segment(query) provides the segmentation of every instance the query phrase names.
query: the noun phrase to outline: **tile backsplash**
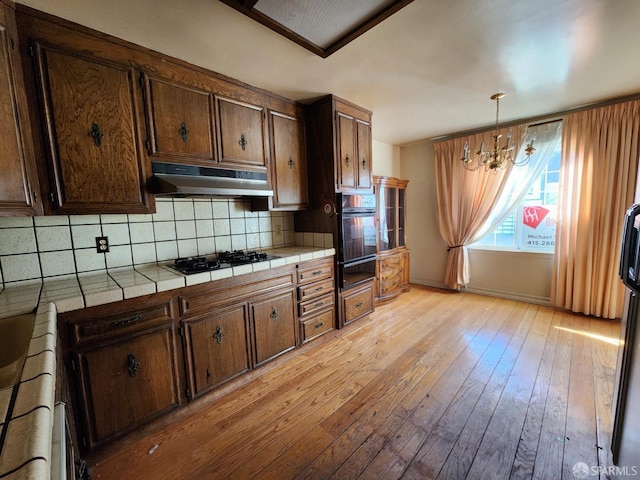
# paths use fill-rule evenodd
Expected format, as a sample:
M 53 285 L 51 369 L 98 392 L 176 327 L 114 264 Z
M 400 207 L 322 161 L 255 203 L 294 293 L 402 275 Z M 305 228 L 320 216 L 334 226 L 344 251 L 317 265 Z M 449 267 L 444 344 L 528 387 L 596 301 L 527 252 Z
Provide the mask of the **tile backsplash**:
M 157 198 L 156 203 L 156 214 L 88 215 L 21 217 L 0 217 L 0 281 L 2 285 L 18 282 L 171 260 L 177 257 L 191 256 L 238 249 L 256 249 L 294 245 L 295 241 L 293 214 L 286 212 L 251 212 L 249 199 L 179 199 Z M 108 236 L 109 253 L 96 253 L 96 237 Z

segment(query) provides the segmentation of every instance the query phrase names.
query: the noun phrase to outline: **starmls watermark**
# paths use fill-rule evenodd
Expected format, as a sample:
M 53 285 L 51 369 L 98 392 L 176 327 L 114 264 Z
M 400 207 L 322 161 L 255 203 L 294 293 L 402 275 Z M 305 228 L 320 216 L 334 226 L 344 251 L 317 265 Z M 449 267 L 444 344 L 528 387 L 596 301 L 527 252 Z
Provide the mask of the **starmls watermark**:
M 638 476 L 639 470 L 637 466 L 625 466 L 621 467 L 615 466 L 606 466 L 596 465 L 590 466 L 583 462 L 578 462 L 573 466 L 572 471 L 574 477 L 581 479 L 590 477 L 603 475 L 620 477 L 627 476 L 631 477 Z

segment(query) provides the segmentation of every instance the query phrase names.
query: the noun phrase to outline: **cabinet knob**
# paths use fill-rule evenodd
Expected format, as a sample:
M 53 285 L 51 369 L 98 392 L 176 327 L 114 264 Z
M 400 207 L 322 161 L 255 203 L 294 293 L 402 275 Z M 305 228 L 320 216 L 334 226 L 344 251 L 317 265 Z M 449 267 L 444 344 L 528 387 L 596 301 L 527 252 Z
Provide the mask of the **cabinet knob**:
M 363 157 L 362 160 L 362 168 L 365 169 L 366 169 L 366 162 L 367 164 L 365 157 Z
M 220 325 L 217 325 L 216 328 L 216 332 L 214 335 L 218 344 L 220 344 L 222 343 L 222 339 L 225 335 L 223 331 L 222 330 Z
M 130 377 L 134 377 L 137 373 L 138 370 L 141 366 L 141 364 L 133 353 L 129 353 L 127 358 L 128 372 L 128 373 Z
M 270 315 L 270 317 L 274 322 L 277 321 L 278 317 L 278 313 L 275 307 L 272 307 L 272 311 Z
M 188 138 L 189 131 L 187 127 L 185 122 L 182 122 L 179 131 L 178 129 L 179 132 L 182 137 L 183 142 L 187 142 Z
M 240 145 L 243 151 L 245 151 L 246 147 L 246 146 L 248 143 L 245 138 L 245 135 L 243 134 L 241 134 L 240 141 L 238 142 Z
M 350 159 L 348 153 L 345 158 L 345 163 L 347 167 L 349 167 L 351 159 L 350 161 Z
M 290 170 L 293 170 L 294 166 L 294 162 L 292 156 L 290 156 L 288 163 L 288 164 L 290 168 Z
M 93 138 L 94 144 L 98 147 L 100 147 L 102 143 L 102 139 L 104 138 L 104 134 L 102 133 L 98 124 L 93 122 L 91 130 L 88 134 Z

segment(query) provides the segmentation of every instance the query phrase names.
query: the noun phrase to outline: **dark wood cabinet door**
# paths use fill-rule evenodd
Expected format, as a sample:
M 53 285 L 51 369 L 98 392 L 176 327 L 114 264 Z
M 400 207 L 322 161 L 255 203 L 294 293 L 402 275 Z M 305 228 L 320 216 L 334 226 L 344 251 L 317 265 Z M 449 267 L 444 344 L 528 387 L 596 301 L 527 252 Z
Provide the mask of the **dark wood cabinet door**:
M 358 152 L 357 169 L 358 173 L 357 178 L 357 188 L 363 190 L 372 188 L 371 151 L 371 124 L 358 120 L 356 121 L 357 129 L 357 148 Z
M 339 149 L 338 154 L 338 190 L 343 189 L 352 189 L 356 188 L 356 181 L 357 163 L 355 147 L 356 133 L 355 120 L 353 117 L 337 112 L 338 144 Z
M 292 290 L 277 296 L 251 303 L 251 307 L 255 342 L 255 364 L 259 365 L 291 349 L 295 348 L 297 336 L 294 291 Z
M 307 185 L 307 164 L 305 147 L 304 120 L 271 111 L 270 114 L 272 163 L 274 196 L 273 205 L 274 209 L 301 209 L 306 208 L 308 200 Z
M 154 157 L 165 159 L 169 161 L 202 164 L 206 166 L 213 166 L 214 161 L 213 122 L 213 108 L 212 95 L 208 92 L 168 82 L 163 80 L 145 77 L 150 143 L 150 154 Z
M 177 376 L 174 355 L 172 325 L 162 329 L 127 339 L 123 342 L 78 354 L 82 403 L 82 407 L 88 429 L 88 447 L 94 447 L 116 436 L 130 431 L 164 412 L 178 406 L 179 398 L 176 380 Z
M 137 92 L 134 72 L 131 68 L 110 63 L 94 57 L 86 58 L 73 52 L 50 49 L 38 44 L 37 53 L 40 87 L 45 110 L 46 134 L 53 178 L 54 208 L 55 213 L 151 213 L 145 186 L 147 168 L 140 148 L 136 107 Z
M 213 308 L 214 313 L 199 316 L 184 322 L 188 375 L 192 396 L 195 397 L 250 369 L 246 322 L 246 304 L 242 304 L 222 311 Z
M 0 1 L 0 171 L 0 215 L 34 215 L 42 211 L 38 196 L 38 186 L 33 153 L 30 144 L 31 140 L 21 68 L 19 59 L 14 10 Z
M 219 150 L 219 164 L 224 165 L 246 167 L 266 167 L 265 130 L 265 124 L 266 116 L 262 107 L 236 101 L 216 96 L 217 121 Z

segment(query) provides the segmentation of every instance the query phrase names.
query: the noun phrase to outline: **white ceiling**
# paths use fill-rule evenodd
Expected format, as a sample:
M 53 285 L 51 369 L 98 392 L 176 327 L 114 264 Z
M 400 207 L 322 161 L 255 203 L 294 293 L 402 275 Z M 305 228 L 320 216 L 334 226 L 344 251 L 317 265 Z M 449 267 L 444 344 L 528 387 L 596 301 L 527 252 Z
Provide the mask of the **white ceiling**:
M 495 104 L 488 97 L 499 90 L 508 93 L 499 106 L 501 122 L 542 115 L 614 97 L 640 93 L 640 0 L 416 0 L 326 59 L 317 56 L 216 0 L 63 0 L 19 0 L 25 4 L 238 79 L 301 102 L 330 92 L 374 111 L 373 139 L 397 145 L 492 124 L 495 119 Z

